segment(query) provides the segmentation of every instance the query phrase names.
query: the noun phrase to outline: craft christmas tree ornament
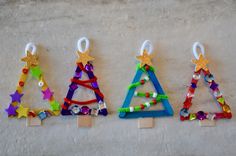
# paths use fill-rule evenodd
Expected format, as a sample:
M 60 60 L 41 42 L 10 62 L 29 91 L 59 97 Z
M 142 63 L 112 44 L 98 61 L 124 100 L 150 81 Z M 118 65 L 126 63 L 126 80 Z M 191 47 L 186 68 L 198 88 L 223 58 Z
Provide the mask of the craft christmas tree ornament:
M 168 100 L 168 97 L 164 92 L 154 72 L 154 68 L 151 61 L 152 46 L 150 42 L 151 41 L 146 40 L 143 44 L 140 51 L 140 56 L 137 56 L 137 58 L 140 62 L 139 64 L 138 62 L 136 74 L 133 80 L 131 85 L 129 85 L 128 90 L 128 92 L 121 108 L 118 109 L 120 119 L 121 118 L 126 118 L 151 117 L 172 116 L 173 116 L 173 111 L 171 106 Z M 136 88 L 143 85 L 150 80 L 155 88 L 155 92 L 140 92 L 136 91 Z M 138 105 L 134 106 L 130 106 L 133 96 L 138 97 L 150 98 L 152 100 Z M 164 110 L 149 110 L 148 112 L 148 109 L 155 105 L 160 101 L 163 105 Z M 141 78 L 142 74 L 147 74 L 145 75 L 147 76 L 142 79 Z M 149 123 L 151 123 L 150 120 Z M 141 123 L 144 121 L 140 122 Z
M 26 56 L 24 58 L 20 59 L 27 64 L 22 68 L 22 73 L 19 80 L 18 85 L 15 92 L 11 94 L 10 93 L 11 100 L 12 98 L 11 102 L 6 110 L 6 113 L 7 111 L 9 117 L 25 118 L 29 118 L 27 120 L 27 125 L 31 126 L 40 125 L 41 125 L 41 121 L 50 116 L 60 115 L 60 104 L 56 101 L 55 100 L 53 96 L 53 93 L 49 88 L 46 82 L 43 77 L 43 74 L 40 68 L 39 63 L 38 56 L 36 53 L 36 47 L 33 43 L 29 43 L 26 45 L 25 52 Z M 38 80 L 38 85 L 43 95 L 43 99 L 48 101 L 51 107 L 50 109 L 31 109 L 24 106 L 27 104 L 22 104 L 21 98 L 23 97 L 23 89 L 29 73 L 36 79 Z
M 215 82 L 215 78 L 214 77 L 210 72 L 207 66 L 207 65 L 209 61 L 205 58 L 204 53 L 205 53 L 204 48 L 202 44 L 196 41 L 193 45 L 193 53 L 196 59 L 191 61 L 195 64 L 195 68 L 193 76 L 191 81 L 191 85 L 189 87 L 187 95 L 183 104 L 183 108 L 180 111 L 180 119 L 181 121 L 188 120 L 197 120 L 201 121 L 200 125 L 203 126 L 214 126 L 214 122 L 204 121 L 202 120 L 211 120 L 211 121 L 224 118 L 229 120 L 232 116 L 230 107 L 226 103 L 224 98 L 218 87 L 219 85 Z M 207 84 L 210 89 L 213 96 L 221 108 L 221 112 L 209 112 L 199 111 L 196 113 L 190 113 L 189 110 L 192 104 L 192 100 L 194 96 L 195 89 L 197 88 L 197 84 L 198 82 L 201 77 L 201 73 L 203 73 L 205 83 Z M 197 52 L 197 47 L 198 48 L 202 51 L 199 55 Z
M 94 60 L 94 58 L 89 55 L 89 41 L 87 38 L 83 37 L 84 38 L 79 39 L 77 45 L 78 50 L 77 52 L 78 56 L 77 65 L 74 76 L 71 80 L 71 84 L 69 85 L 69 89 L 66 97 L 64 100 L 64 104 L 62 104 L 62 108 L 61 113 L 63 115 L 87 115 L 96 116 L 101 115 L 105 116 L 108 114 L 106 105 L 104 101 L 104 96 L 101 92 L 98 85 L 97 81 L 97 77 L 94 75 L 93 70 L 93 66 L 90 61 Z M 79 87 L 84 87 L 84 88 L 92 90 L 94 93 L 96 98 L 86 101 L 79 101 L 73 100 L 73 97 L 74 93 L 78 88 Z M 88 76 L 88 80 L 81 80 L 82 76 L 83 72 L 84 73 Z M 93 104 L 95 104 L 93 103 L 97 103 L 97 107 L 91 108 L 86 105 Z M 82 48 L 82 43 L 84 43 L 85 41 L 85 48 Z

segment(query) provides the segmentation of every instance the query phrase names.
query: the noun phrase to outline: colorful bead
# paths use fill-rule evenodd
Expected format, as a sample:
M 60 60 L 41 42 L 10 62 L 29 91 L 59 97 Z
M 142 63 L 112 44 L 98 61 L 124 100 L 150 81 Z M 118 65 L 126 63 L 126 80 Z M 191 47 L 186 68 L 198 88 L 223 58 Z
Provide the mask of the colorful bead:
M 206 115 L 203 111 L 199 111 L 198 113 L 197 111 L 197 118 L 198 120 L 202 120 L 206 119 Z
M 156 98 L 158 94 L 155 92 L 153 92 L 153 96 L 151 97 Z
M 81 111 L 78 105 L 71 105 L 69 108 L 70 111 L 72 115 L 78 115 L 80 112 Z
M 46 119 L 47 117 L 47 116 L 46 112 L 42 111 L 40 113 L 39 111 L 38 117 L 42 120 Z
M 189 98 L 195 97 L 194 96 L 194 94 L 190 92 L 188 92 L 186 96 Z
M 150 103 L 149 102 L 145 102 L 146 107 L 149 108 L 150 107 Z
M 216 116 L 215 113 L 208 113 L 207 115 L 207 119 L 212 120 L 214 120 L 215 116 Z
M 90 110 L 91 109 L 87 106 L 82 106 L 81 109 L 81 113 L 85 115 L 89 114 Z
M 130 112 L 133 112 L 134 111 L 134 107 L 130 107 Z
M 188 109 L 184 108 L 182 108 L 180 112 L 180 116 L 186 117 L 190 116 L 189 115 Z
M 92 109 L 91 110 L 91 115 L 94 116 L 98 116 L 98 114 L 99 110 L 94 108 Z
M 189 118 L 189 120 L 195 120 L 197 118 L 196 114 L 192 113 L 190 113 Z
M 145 75 L 144 80 L 148 81 L 150 79 L 148 78 L 150 77 L 146 76 Z
M 214 76 L 211 74 L 207 75 L 204 77 L 204 79 L 205 81 L 209 83 L 212 83 L 210 82 L 214 81 Z
M 201 76 L 200 74 L 193 74 L 193 78 L 196 80 L 199 80 Z
M 215 90 L 213 93 L 216 98 L 218 98 L 218 97 L 222 96 L 222 94 L 219 90 Z
M 38 84 L 39 87 L 43 87 L 44 83 L 43 81 L 39 81 Z
M 103 103 L 99 103 L 98 108 L 99 106 L 99 110 L 106 109 L 107 107 L 106 108 L 106 103 L 104 101 Z
M 227 113 L 231 113 L 231 111 L 229 105 L 225 104 L 222 106 L 222 110 Z
M 197 89 L 197 87 L 196 83 L 191 83 L 191 87 L 195 89 L 196 87 Z
M 210 88 L 213 90 L 217 89 L 218 88 L 218 84 L 213 81 L 211 84 Z
M 138 92 L 136 90 L 134 93 L 134 96 L 137 96 L 138 94 Z

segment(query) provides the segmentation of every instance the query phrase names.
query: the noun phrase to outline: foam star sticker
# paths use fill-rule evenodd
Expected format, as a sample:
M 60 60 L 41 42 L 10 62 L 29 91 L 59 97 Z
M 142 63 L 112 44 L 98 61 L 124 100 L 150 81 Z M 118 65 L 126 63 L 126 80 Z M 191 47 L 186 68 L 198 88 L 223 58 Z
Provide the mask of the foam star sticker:
M 21 97 L 25 94 L 20 94 L 16 89 L 15 93 L 14 93 L 10 95 L 12 99 L 12 102 L 19 102 L 20 104 L 21 100 Z
M 199 54 L 199 59 L 193 60 L 192 61 L 196 66 L 195 65 L 195 70 L 196 72 L 202 69 L 206 71 L 208 71 L 207 65 L 209 61 L 208 60 L 204 58 L 202 54 Z
M 30 52 L 28 50 L 27 52 L 27 56 L 21 59 L 22 61 L 27 63 L 27 67 L 36 66 L 38 65 L 38 57 Z
M 51 89 L 48 88 L 44 91 L 42 91 L 44 95 L 43 97 L 44 101 L 46 99 L 51 99 L 51 98 L 54 93 L 49 90 Z
M 152 66 L 151 57 L 150 53 L 149 55 L 148 53 L 145 49 L 142 55 L 136 57 L 141 63 L 141 67 L 144 67 L 142 66 L 147 65 Z
M 21 105 L 20 105 L 18 109 L 16 111 L 18 114 L 18 118 L 27 117 L 28 116 L 29 108 L 26 108 Z
M 37 67 L 33 67 L 30 69 L 32 76 L 36 78 L 36 79 L 40 79 L 39 78 L 42 74 L 42 72 L 39 66 L 35 66 Z
M 57 101 L 54 101 L 50 102 L 51 109 L 54 111 L 56 111 L 60 110 L 60 105 Z
M 81 64 L 86 65 L 88 61 L 91 61 L 95 59 L 96 58 L 94 58 L 89 55 L 89 51 L 81 52 L 78 51 L 77 53 L 79 58 L 77 61 L 77 63 L 83 63 Z
M 18 106 L 13 106 L 11 103 L 8 108 L 4 110 L 8 113 L 8 116 L 16 116 L 17 114 L 16 110 L 18 109 Z

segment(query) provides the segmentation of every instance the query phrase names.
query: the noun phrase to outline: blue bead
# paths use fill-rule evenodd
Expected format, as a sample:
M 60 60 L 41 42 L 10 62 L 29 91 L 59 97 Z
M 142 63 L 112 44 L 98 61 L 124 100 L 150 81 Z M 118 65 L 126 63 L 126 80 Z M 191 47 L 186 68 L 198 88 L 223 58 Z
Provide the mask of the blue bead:
M 214 82 L 214 76 L 211 74 L 207 75 L 204 77 L 204 79 L 205 81 L 211 83 L 213 80 Z
M 47 117 L 47 116 L 46 112 L 42 111 L 43 112 L 39 112 L 38 117 L 42 120 L 46 119 Z
M 186 108 L 182 108 L 180 112 L 180 115 L 184 117 L 188 117 L 189 115 L 189 113 L 187 109 Z
M 196 83 L 191 83 L 191 87 L 193 88 L 197 88 L 197 87 Z

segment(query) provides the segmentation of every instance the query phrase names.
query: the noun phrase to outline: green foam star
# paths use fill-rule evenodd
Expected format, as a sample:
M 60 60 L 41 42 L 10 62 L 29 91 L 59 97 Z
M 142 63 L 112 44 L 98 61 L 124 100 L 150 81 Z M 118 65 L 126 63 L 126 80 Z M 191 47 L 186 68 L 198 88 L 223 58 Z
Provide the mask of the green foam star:
M 60 106 L 59 102 L 55 101 L 51 101 L 53 102 L 50 102 L 51 109 L 54 111 L 56 111 L 60 110 Z
M 222 104 L 224 104 L 225 101 L 224 98 L 220 97 L 222 98 L 220 98 L 216 100 Z
M 39 79 L 42 74 L 42 72 L 39 66 L 35 66 L 37 67 L 31 67 L 30 71 L 31 71 L 32 76 L 36 78 L 37 79 Z

